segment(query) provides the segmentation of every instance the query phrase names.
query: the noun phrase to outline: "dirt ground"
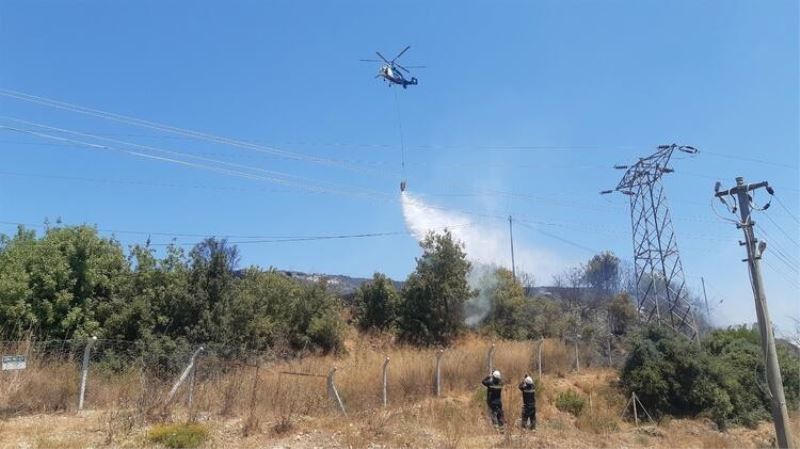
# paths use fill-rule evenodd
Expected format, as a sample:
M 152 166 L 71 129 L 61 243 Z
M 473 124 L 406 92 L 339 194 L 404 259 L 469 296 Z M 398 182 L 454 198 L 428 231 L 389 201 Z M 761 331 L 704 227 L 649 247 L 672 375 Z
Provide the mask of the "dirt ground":
M 337 448 L 516 448 L 752 448 L 774 447 L 774 430 L 771 423 L 763 423 L 754 429 L 738 427 L 720 433 L 713 423 L 705 419 L 663 421 L 657 425 L 645 421 L 638 427 L 629 420 L 614 420 L 613 428 L 588 426 L 581 419 L 560 411 L 545 402 L 540 408 L 538 429 L 534 432 L 525 431 L 512 424 L 504 431 L 497 431 L 490 426 L 480 404 L 470 397 L 428 399 L 412 405 L 386 410 L 376 410 L 343 416 L 333 414 L 323 417 L 294 416 L 288 419 L 246 421 L 240 418 L 225 418 L 198 413 L 196 420 L 209 430 L 210 438 L 201 448 L 275 448 L 292 449 Z M 136 423 L 123 411 L 90 410 L 85 412 L 11 417 L 0 421 L 0 448 L 51 449 L 77 449 L 108 447 L 125 448 L 158 447 L 147 439 L 147 431 L 154 422 Z M 553 392 L 561 385 L 576 388 L 594 382 L 599 376 L 589 374 L 551 381 Z M 614 410 L 588 409 L 587 415 L 618 415 L 619 409 L 605 403 L 604 407 Z M 800 429 L 800 419 L 793 417 L 795 435 Z M 515 412 L 506 407 L 510 418 L 514 420 Z M 175 421 L 181 421 L 180 417 L 171 417 Z
M 419 379 L 429 379 L 432 353 L 397 350 L 391 354 L 393 366 L 388 408 L 381 407 L 378 385 L 363 381 L 378 378 L 383 357 L 382 348 L 352 347 L 346 359 L 311 358 L 272 367 L 272 371 L 322 372 L 333 363 L 339 363 L 343 373 L 337 382 L 349 412 L 344 417 L 325 395 L 324 382 L 308 377 L 283 378 L 263 372 L 258 390 L 249 386 L 256 384 L 252 372 L 199 385 L 192 410 L 185 408 L 185 397 L 167 412 L 156 415 L 136 407 L 136 401 L 120 402 L 120 398 L 142 396 L 160 402 L 160 390 L 145 389 L 128 397 L 121 393 L 138 385 L 135 378 L 112 379 L 104 389 L 100 383 L 94 390 L 107 393 L 94 395 L 87 411 L 74 411 L 74 391 L 51 387 L 75 383 L 58 381 L 75 373 L 43 368 L 19 400 L 31 401 L 38 396 L 59 399 L 67 412 L 40 414 L 25 408 L 0 418 L 0 449 L 66 449 L 159 447 L 147 437 L 152 427 L 166 422 L 181 423 L 192 419 L 206 429 L 210 437 L 199 448 L 210 449 L 239 448 L 247 449 L 266 448 L 300 449 L 323 448 L 417 448 L 469 449 L 488 448 L 774 448 L 774 429 L 768 421 L 755 428 L 734 427 L 725 432 L 718 431 L 714 423 L 706 419 L 664 419 L 656 425 L 639 409 L 640 425 L 633 423 L 628 400 L 617 386 L 617 371 L 599 366 L 583 369 L 578 373 L 568 371 L 569 363 L 557 364 L 558 347 L 545 347 L 551 370 L 537 381 L 537 431 L 531 432 L 519 428 L 520 396 L 513 381 L 502 393 L 509 425 L 501 432 L 492 426 L 486 412 L 484 389 L 477 383 L 484 373 L 482 363 L 487 342 L 476 340 L 450 350 L 442 377 L 449 379 L 440 398 L 431 397 L 430 391 L 417 385 Z M 532 354 L 530 345 L 510 343 L 498 347 L 496 362 L 509 374 L 509 379 L 516 379 L 529 368 Z M 571 390 L 584 400 L 584 408 L 575 416 L 556 407 L 558 395 Z M 792 416 L 793 433 L 800 439 L 800 416 Z M 245 392 L 229 396 L 226 391 Z M 347 376 L 357 370 L 362 376 Z M 229 399 L 233 407 L 222 406 Z M 275 390 L 276 385 L 289 388 Z

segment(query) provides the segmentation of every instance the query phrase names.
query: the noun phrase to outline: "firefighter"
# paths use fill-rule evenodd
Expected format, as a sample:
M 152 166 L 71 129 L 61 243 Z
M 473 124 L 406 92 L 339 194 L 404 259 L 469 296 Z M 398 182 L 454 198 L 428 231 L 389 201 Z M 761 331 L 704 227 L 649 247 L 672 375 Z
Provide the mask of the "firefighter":
M 534 430 L 536 426 L 535 389 L 535 385 L 533 380 L 529 374 L 525 374 L 522 381 L 519 385 L 523 401 L 521 419 L 521 424 L 523 428 Z
M 505 423 L 501 395 L 503 386 L 502 383 L 501 374 L 499 370 L 494 370 L 490 375 L 483 379 L 482 383 L 487 389 L 487 403 L 492 419 L 493 424 L 497 427 L 502 428 Z

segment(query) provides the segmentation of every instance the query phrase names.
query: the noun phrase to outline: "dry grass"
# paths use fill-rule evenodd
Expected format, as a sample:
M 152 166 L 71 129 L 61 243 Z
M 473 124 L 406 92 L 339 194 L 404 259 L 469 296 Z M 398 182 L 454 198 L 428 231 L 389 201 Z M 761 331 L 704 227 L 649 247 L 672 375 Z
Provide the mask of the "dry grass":
M 237 447 L 289 446 L 300 448 L 317 446 L 362 447 L 378 444 L 393 447 L 438 447 L 449 448 L 562 446 L 567 447 L 759 447 L 769 443 L 771 434 L 769 425 L 754 430 L 736 429 L 724 434 L 712 430 L 712 426 L 701 421 L 677 420 L 667 424 L 668 430 L 648 431 L 618 419 L 626 400 L 613 385 L 617 374 L 609 369 L 583 368 L 579 374 L 572 372 L 575 349 L 556 340 L 546 340 L 543 347 L 544 377 L 538 380 L 537 401 L 538 432 L 532 434 L 519 429 L 520 397 L 515 385 L 526 372 L 536 376 L 537 342 L 496 342 L 494 365 L 502 371 L 509 386 L 503 392 L 508 428 L 500 434 L 490 425 L 485 406 L 485 393 L 479 382 L 487 373 L 487 354 L 491 341 L 470 336 L 445 351 L 442 361 L 442 398 L 433 397 L 436 350 L 399 346 L 381 338 L 351 340 L 346 357 L 311 357 L 261 364 L 256 377 L 255 363 L 227 364 L 205 358 L 198 371 L 191 410 L 186 405 L 186 388 L 181 390 L 166 415 L 155 416 L 151 411 L 160 409 L 174 379 L 156 377 L 135 366 L 116 374 L 91 370 L 87 394 L 87 411 L 79 415 L 71 414 L 77 406 L 79 367 L 74 361 L 32 359 L 24 373 L 0 373 L 5 377 L 0 384 L 0 408 L 6 418 L 0 421 L 0 431 L 9 436 L 0 447 L 138 447 L 145 443 L 148 428 L 161 421 L 193 421 L 210 425 L 212 439 L 204 446 L 213 447 L 220 441 L 233 441 Z M 590 400 L 578 418 L 559 410 L 553 405 L 558 394 L 571 389 Z M 349 415 L 344 418 L 326 393 L 326 373 L 336 365 L 336 383 Z M 388 380 L 389 406 L 384 409 L 381 402 L 381 370 L 385 355 L 390 357 Z M 792 423 L 800 434 L 800 419 L 795 415 Z

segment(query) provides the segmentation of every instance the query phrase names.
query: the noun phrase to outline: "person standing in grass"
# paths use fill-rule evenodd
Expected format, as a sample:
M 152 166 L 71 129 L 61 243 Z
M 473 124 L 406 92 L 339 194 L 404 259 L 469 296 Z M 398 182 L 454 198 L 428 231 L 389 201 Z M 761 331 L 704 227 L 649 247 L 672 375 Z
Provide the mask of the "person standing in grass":
M 534 430 L 536 427 L 535 391 L 535 385 L 533 379 L 529 374 L 525 374 L 524 378 L 518 387 L 522 393 L 522 397 L 523 401 L 521 419 L 522 428 Z
M 501 397 L 503 385 L 502 384 L 501 374 L 499 370 L 494 370 L 490 375 L 483 379 L 482 383 L 487 389 L 487 403 L 492 419 L 493 425 L 501 429 L 505 423 Z

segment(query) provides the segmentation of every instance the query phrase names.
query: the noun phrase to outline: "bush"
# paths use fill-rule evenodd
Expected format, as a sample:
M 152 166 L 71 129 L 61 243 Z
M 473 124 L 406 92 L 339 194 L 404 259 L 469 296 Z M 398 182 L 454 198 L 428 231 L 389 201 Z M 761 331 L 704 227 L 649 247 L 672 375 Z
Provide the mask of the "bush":
M 362 285 L 356 292 L 356 314 L 358 327 L 362 330 L 386 330 L 394 325 L 397 315 L 400 299 L 392 281 L 386 275 L 375 273 L 372 280 Z
M 194 423 L 177 423 L 173 424 L 156 425 L 149 431 L 148 436 L 150 441 L 160 444 L 172 449 L 189 449 L 197 447 L 203 443 L 208 439 L 208 430 L 200 424 Z
M 632 347 L 621 373 L 621 383 L 628 392 L 634 391 L 649 410 L 656 415 L 695 416 L 700 415 L 710 417 L 722 430 L 729 424 L 741 424 L 751 426 L 769 417 L 770 401 L 766 394 L 765 371 L 757 331 L 741 327 L 715 331 L 709 335 L 698 345 L 681 336 L 677 336 L 664 329 L 651 327 L 643 330 L 630 341 Z M 781 362 L 783 370 L 798 364 L 798 358 L 784 351 Z M 796 386 L 790 379 L 784 379 L 787 397 L 797 397 Z
M 586 400 L 573 390 L 568 390 L 558 394 L 556 398 L 555 404 L 558 409 L 572 414 L 576 417 L 580 415 L 585 405 Z
M 399 337 L 407 342 L 423 346 L 440 345 L 447 345 L 465 330 L 465 302 L 477 294 L 469 286 L 467 276 L 471 269 L 471 264 L 467 259 L 463 244 L 457 241 L 447 229 L 441 234 L 429 233 L 420 244 L 423 250 L 423 255 L 417 259 L 417 265 L 415 271 L 409 275 L 403 289 L 403 299 L 398 319 Z

